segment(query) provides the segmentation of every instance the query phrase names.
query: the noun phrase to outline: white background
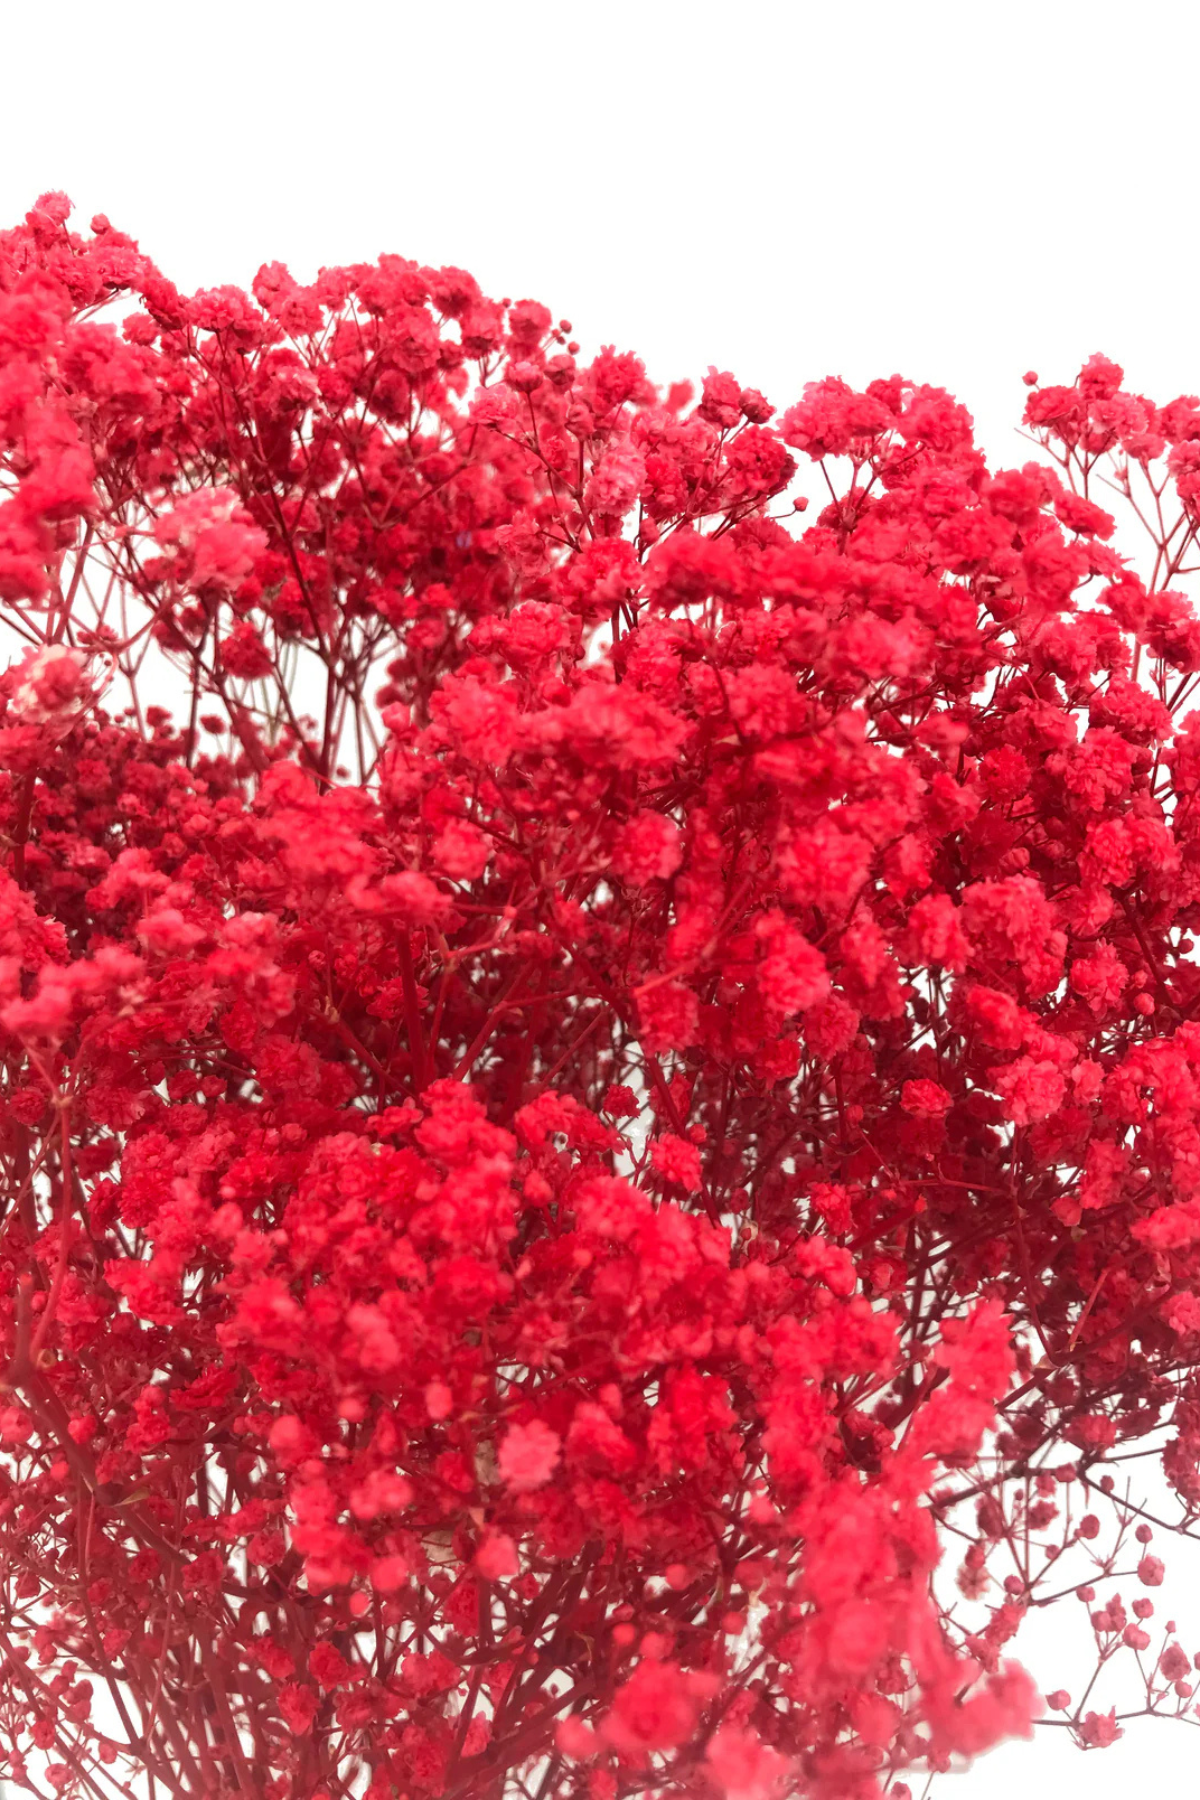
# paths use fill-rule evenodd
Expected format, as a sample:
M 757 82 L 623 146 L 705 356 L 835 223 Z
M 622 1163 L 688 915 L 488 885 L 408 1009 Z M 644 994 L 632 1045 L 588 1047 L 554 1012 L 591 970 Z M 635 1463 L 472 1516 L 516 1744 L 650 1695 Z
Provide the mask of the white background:
M 0 0 L 0 224 L 15 223 L 42 190 L 57 187 L 133 234 L 181 288 L 250 281 L 260 262 L 281 258 L 303 279 L 323 263 L 368 259 L 385 250 L 470 269 L 493 296 L 536 297 L 572 320 L 585 347 L 636 348 L 657 380 L 701 376 L 712 362 L 786 406 L 808 380 L 837 373 L 858 384 L 896 372 L 949 387 L 971 410 L 992 460 L 1012 466 L 1028 454 L 1017 433 L 1024 369 L 1069 382 L 1085 355 L 1102 348 L 1157 402 L 1200 388 L 1197 226 L 1199 19 L 1190 5 L 964 0 L 678 3 L 673 0 L 508 0 L 394 0 L 393 5 L 210 0 L 200 6 Z M 1017 1786 L 1031 1800 L 1086 1782 L 1089 1800 L 1126 1799 L 1132 1780 L 1188 1785 L 1200 1736 L 1179 1726 L 1150 1723 L 1082 1763 L 1056 1730 L 982 1759 L 966 1776 L 937 1784 L 943 1800 L 1007 1800 Z M 1082 1610 L 1071 1603 L 1059 1626 L 1026 1646 L 1040 1680 L 1069 1687 L 1086 1648 Z M 1200 1583 L 1195 1604 L 1175 1608 L 1200 1649 Z

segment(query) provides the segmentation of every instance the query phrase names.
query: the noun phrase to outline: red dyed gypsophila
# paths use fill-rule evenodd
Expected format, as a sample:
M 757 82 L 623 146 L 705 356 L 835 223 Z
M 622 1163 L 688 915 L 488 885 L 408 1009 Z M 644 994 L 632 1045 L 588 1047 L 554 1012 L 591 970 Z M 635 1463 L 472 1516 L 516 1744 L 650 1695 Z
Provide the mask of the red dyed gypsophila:
M 589 361 L 540 304 L 488 301 L 467 274 L 386 257 L 299 285 L 277 264 L 240 291 L 180 295 L 104 218 L 79 237 L 53 194 L 0 240 L 0 598 L 14 647 L 0 702 L 5 1217 L 0 1245 L 3 1755 L 72 1795 L 152 1775 L 156 1793 L 263 1800 L 504 1795 L 870 1796 L 1029 1727 L 1039 1702 L 1005 1650 L 1064 1544 L 1091 1540 L 1062 1499 L 1149 1430 L 1174 1419 L 1165 1467 L 1189 1508 L 1200 1508 L 1200 969 L 1200 748 L 1183 706 L 1200 670 L 1200 625 L 1179 593 L 1200 518 L 1200 402 L 1154 408 L 1095 357 L 1070 389 L 1032 388 L 1026 418 L 1048 458 L 990 475 L 960 405 L 912 382 L 818 383 L 782 416 L 726 373 L 661 395 L 632 354 Z M 1148 586 L 1110 546 L 1097 469 L 1169 508 Z M 1150 1638 L 1112 1596 L 1091 1617 L 1101 1657 Z M 1175 1641 L 1146 1674 L 1147 1706 L 1190 1697 Z M 829 483 L 830 504 L 800 532 L 793 449 Z M 932 1586 L 946 1520 L 968 1544 L 953 1605 Z M 1054 1693 L 1083 1743 L 1110 1742 L 1119 1725 Z M 990 1563 L 1022 1556 L 989 1600 Z

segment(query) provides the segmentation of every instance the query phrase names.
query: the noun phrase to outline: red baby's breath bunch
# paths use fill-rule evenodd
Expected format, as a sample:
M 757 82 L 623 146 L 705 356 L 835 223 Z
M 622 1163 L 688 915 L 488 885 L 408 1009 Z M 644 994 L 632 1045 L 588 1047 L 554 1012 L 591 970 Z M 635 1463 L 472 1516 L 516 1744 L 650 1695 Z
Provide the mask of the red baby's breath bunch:
M 183 296 L 103 217 L 82 237 L 52 194 L 0 243 L 0 604 L 9 650 L 0 688 L 0 1156 L 0 1744 L 5 1782 L 34 1793 L 312 1800 L 619 1800 L 644 1793 L 700 1800 L 872 1800 L 1029 1728 L 1043 1704 L 1010 1653 L 1024 1616 L 1062 1591 L 1089 1605 L 1098 1676 L 1122 1658 L 1140 1684 L 1131 1710 L 1193 1714 L 1189 1653 L 1152 1619 L 1163 1566 L 1121 1460 L 1158 1446 L 1187 1523 L 1200 1513 L 1200 966 L 1200 736 L 1186 709 L 1200 671 L 1200 625 L 1183 595 L 1200 527 L 1200 401 L 1154 406 L 1096 356 L 1069 388 L 1030 387 L 1026 466 L 990 473 L 961 405 L 907 379 L 815 383 L 783 414 L 724 372 L 663 392 L 631 353 L 581 359 L 569 325 L 532 301 L 489 301 L 468 274 L 397 259 Z M 1049 1694 L 1050 1717 L 1097 1747 L 1122 1729 L 1093 1683 Z M 1112 544 L 1114 493 L 1147 525 L 1153 561 L 1141 577 Z

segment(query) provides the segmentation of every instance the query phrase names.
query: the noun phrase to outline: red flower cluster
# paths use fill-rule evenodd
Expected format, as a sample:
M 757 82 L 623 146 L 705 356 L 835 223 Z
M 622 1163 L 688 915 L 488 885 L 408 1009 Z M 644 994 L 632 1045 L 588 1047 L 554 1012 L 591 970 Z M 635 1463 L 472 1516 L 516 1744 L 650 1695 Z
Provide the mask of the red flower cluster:
M 271 264 L 253 286 L 182 296 L 102 217 L 83 238 L 50 195 L 0 242 L 0 597 L 15 650 L 0 693 L 0 1047 L 7 1207 L 0 1232 L 0 1572 L 4 1774 L 82 1796 L 152 1775 L 156 1793 L 282 1800 L 489 1795 L 871 1796 L 1029 1727 L 1040 1703 L 1004 1650 L 1065 1549 L 1096 1535 L 1068 1501 L 1126 1447 L 1172 1417 L 1167 1473 L 1200 1508 L 1200 967 L 1200 733 L 1180 714 L 1200 672 L 1200 624 L 1179 592 L 1200 522 L 1200 401 L 1153 407 L 1095 357 L 1071 388 L 1032 388 L 1026 420 L 1049 457 L 992 474 L 950 396 L 903 380 L 817 383 L 783 416 L 724 372 L 661 395 L 636 357 L 607 348 L 591 361 L 542 305 L 486 299 L 469 275 L 387 257 L 300 284 Z M 1101 474 L 1149 488 L 1156 561 L 1148 584 L 1107 543 L 1114 521 L 1094 500 Z M 1150 1643 L 1114 1595 L 1092 1617 L 1101 1655 Z M 1175 1639 L 1146 1674 L 1148 1707 L 1191 1699 Z M 944 1522 L 966 1540 L 959 1606 L 934 1590 Z M 830 497 L 800 531 L 794 448 Z M 1055 1693 L 1083 1743 L 1110 1742 L 1117 1726 Z

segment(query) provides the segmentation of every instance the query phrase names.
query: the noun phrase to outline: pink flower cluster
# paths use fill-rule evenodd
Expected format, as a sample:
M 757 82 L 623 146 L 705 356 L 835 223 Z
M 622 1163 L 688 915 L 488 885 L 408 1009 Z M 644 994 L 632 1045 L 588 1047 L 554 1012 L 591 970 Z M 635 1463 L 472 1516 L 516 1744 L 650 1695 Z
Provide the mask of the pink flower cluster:
M 0 1224 L 2 1776 L 77 1796 L 152 1777 L 156 1793 L 286 1800 L 524 1794 L 869 1800 L 1031 1726 L 1041 1703 L 1007 1648 L 1069 1548 L 1114 1571 L 1070 1496 L 1115 1491 L 1104 1466 L 1165 1422 L 1167 1475 L 1200 1505 L 1200 965 L 1200 733 L 1184 708 L 1200 673 L 1200 627 L 1181 589 L 1196 548 L 1200 401 L 1152 406 L 1095 357 L 1070 388 L 1031 387 L 1025 418 L 1043 453 L 1020 469 L 989 471 L 964 408 L 935 386 L 819 381 L 783 414 L 725 372 L 661 393 L 631 353 L 582 357 L 571 326 L 532 301 L 490 301 L 467 274 L 388 257 L 300 282 L 269 264 L 252 286 L 182 295 L 104 218 L 76 235 L 57 195 L 0 238 L 0 606 L 20 655 L 0 684 L 0 1146 L 10 1202 Z M 1100 472 L 1164 520 L 1149 581 L 1112 547 Z M 1110 1595 L 1090 1615 L 1100 1658 L 1145 1656 L 1149 1613 Z M 1144 1710 L 1190 1709 L 1189 1659 L 1173 1634 L 1145 1667 Z M 1118 1719 L 1054 1693 L 1081 1743 L 1111 1743 Z M 951 1535 L 964 1556 L 953 1605 L 933 1578 Z M 827 494 L 807 526 L 797 476 Z M 1140 1537 L 1140 1584 L 1163 1579 Z

